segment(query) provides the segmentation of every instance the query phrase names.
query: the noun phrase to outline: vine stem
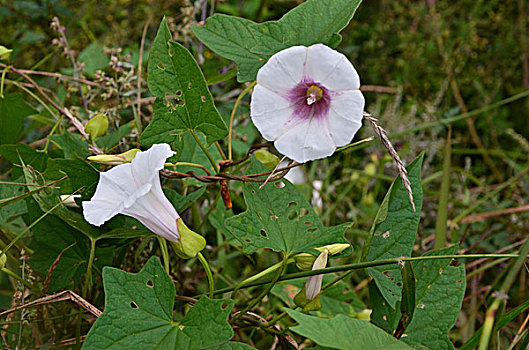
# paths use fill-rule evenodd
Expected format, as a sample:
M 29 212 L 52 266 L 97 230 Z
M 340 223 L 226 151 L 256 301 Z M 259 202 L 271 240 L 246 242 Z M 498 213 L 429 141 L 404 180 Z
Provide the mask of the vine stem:
M 234 290 L 233 293 L 235 293 L 241 288 L 247 284 L 255 281 L 267 275 L 280 268 L 284 263 L 284 261 L 281 261 L 256 274 L 244 280 L 237 285 Z M 292 257 L 286 261 L 286 265 L 295 261 Z
M 243 90 L 236 100 L 230 116 L 229 126 L 228 139 L 228 160 L 232 160 L 232 142 L 233 128 L 234 118 L 239 105 L 242 100 L 243 97 L 255 86 L 257 82 L 255 81 L 254 81 Z
M 168 275 L 170 275 L 170 262 L 168 249 L 167 242 L 164 238 L 157 236 L 160 247 L 160 250 L 162 255 L 164 266 L 164 268 Z
M 404 257 L 388 259 L 349 264 L 321 269 L 287 274 L 278 277 L 277 281 L 281 281 L 313 276 L 315 275 L 346 271 L 371 267 L 395 264 L 399 264 L 405 261 L 417 261 L 442 259 L 475 258 L 518 258 L 522 255 L 516 254 L 462 254 L 460 255 L 445 255 L 433 256 L 411 257 Z M 273 281 L 273 279 L 262 279 L 264 280 L 250 282 L 240 288 L 245 288 L 267 284 Z M 233 286 L 214 291 L 215 295 L 221 294 L 233 291 L 237 286 Z
M 203 170 L 209 175 L 210 175 L 210 173 L 208 169 L 204 166 L 203 165 L 189 162 L 178 162 L 174 163 L 166 162 L 165 165 L 166 166 L 176 167 L 181 166 L 186 166 L 190 167 L 199 168 Z
M 218 173 L 218 166 L 212 156 L 204 145 L 199 139 L 197 135 L 194 130 L 190 129 L 190 131 L 193 137 L 208 159 L 216 173 Z
M 10 67 L 11 66 L 7 66 L 2 72 L 2 74 L 0 84 L 0 98 L 4 99 L 4 88 L 5 78 L 6 74 Z
M 287 264 L 288 259 L 286 253 L 283 253 L 283 259 L 280 267 L 277 272 L 268 285 L 257 297 L 253 299 L 251 303 L 249 304 L 235 316 L 232 320 L 233 323 L 239 319 L 256 305 L 270 292 L 273 287 L 279 280 Z
M 209 288 L 209 297 L 212 298 L 214 297 L 214 281 L 213 277 L 212 272 L 208 263 L 204 256 L 199 252 L 197 255 L 198 260 L 200 261 L 204 268 L 206 272 L 208 280 Z

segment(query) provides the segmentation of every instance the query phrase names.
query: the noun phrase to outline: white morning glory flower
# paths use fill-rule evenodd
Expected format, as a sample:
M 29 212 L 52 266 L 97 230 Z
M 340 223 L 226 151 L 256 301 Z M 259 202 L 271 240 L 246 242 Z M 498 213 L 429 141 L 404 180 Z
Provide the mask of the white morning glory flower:
M 100 226 L 117 214 L 122 214 L 130 216 L 138 220 L 150 230 L 156 234 L 170 241 L 177 242 L 180 237 L 178 221 L 181 221 L 180 216 L 166 197 L 161 188 L 159 172 L 164 166 L 166 159 L 175 154 L 168 144 L 155 144 L 147 151 L 137 153 L 131 163 L 121 164 L 104 173 L 100 173 L 100 179 L 95 193 L 91 200 L 82 203 L 85 220 L 94 225 Z
M 279 152 L 300 163 L 333 155 L 336 148 L 350 143 L 355 134 L 361 126 L 365 101 L 360 89 L 360 79 L 354 67 L 344 55 L 322 44 L 317 44 L 309 47 L 299 46 L 291 47 L 273 55 L 257 74 L 257 84 L 252 95 L 251 106 L 251 119 L 266 140 L 273 141 Z

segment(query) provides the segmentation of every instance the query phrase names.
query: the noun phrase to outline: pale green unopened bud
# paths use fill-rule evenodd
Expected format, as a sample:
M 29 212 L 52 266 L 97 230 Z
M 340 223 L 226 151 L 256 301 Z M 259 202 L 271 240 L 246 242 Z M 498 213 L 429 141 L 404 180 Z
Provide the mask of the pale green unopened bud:
M 107 165 L 118 165 L 126 163 L 130 163 L 134 158 L 138 152 L 142 151 L 138 149 L 132 149 L 123 153 L 115 155 L 105 155 L 107 154 L 92 156 L 88 156 L 88 160 L 102 164 Z
M 205 248 L 206 244 L 204 237 L 193 231 L 188 228 L 180 217 L 177 221 L 177 226 L 180 237 L 177 242 L 171 242 L 172 246 L 176 253 L 180 258 L 187 259 L 194 258 L 201 251 Z
M 89 134 L 91 139 L 94 140 L 101 136 L 105 135 L 108 129 L 109 124 L 108 119 L 104 113 L 100 113 L 91 118 L 85 126 L 85 132 Z
M 278 165 L 280 161 L 279 158 L 268 151 L 264 149 L 260 149 L 254 152 L 254 154 L 256 159 L 264 165 L 271 170 L 272 170 Z
M 372 310 L 368 309 L 365 309 L 361 311 L 356 313 L 356 318 L 360 320 L 370 321 L 371 320 L 371 316 Z
M 322 306 L 321 303 L 320 294 L 318 294 L 315 298 L 311 300 L 307 298 L 306 293 L 306 287 L 304 286 L 302 290 L 294 297 L 294 302 L 297 306 L 302 308 L 304 312 L 316 311 L 320 310 Z
M 76 202 L 75 199 L 77 198 L 81 198 L 81 195 L 79 194 L 75 195 L 60 195 L 60 199 L 63 204 L 68 207 L 77 208 L 79 208 L 79 206 Z
M 313 265 L 316 258 L 314 255 L 307 253 L 299 253 L 294 256 L 294 259 L 298 268 L 303 271 L 307 271 L 312 269 L 312 265 Z
M 343 243 L 341 244 L 335 244 L 327 245 L 323 247 L 315 248 L 319 251 L 323 253 L 327 249 L 330 256 L 338 254 L 342 252 L 350 246 L 350 244 Z
M 9 49 L 1 45 L 0 46 L 0 59 L 5 60 L 9 60 L 12 52 L 14 51 L 11 49 Z
M 6 254 L 2 254 L 2 252 L 0 249 L 0 269 L 4 268 L 7 261 L 7 256 Z

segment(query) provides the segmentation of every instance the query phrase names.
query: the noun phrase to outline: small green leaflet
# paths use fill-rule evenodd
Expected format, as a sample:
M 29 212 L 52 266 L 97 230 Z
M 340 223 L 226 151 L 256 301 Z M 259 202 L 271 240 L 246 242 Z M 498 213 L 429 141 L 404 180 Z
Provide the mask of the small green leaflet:
M 307 315 L 295 310 L 285 308 L 285 311 L 299 324 L 289 329 L 302 336 L 309 338 L 321 346 L 329 347 L 335 349 L 352 350 L 403 349 L 411 349 L 408 345 L 398 340 L 369 322 L 353 318 L 340 314 L 331 319 L 326 319 Z
M 16 142 L 21 131 L 22 131 L 24 118 L 30 115 L 38 113 L 34 109 L 25 102 L 21 94 L 15 93 L 17 94 L 7 94 L 0 98 L 0 145 L 5 144 L 12 144 Z
M 164 270 L 158 258 L 152 257 L 138 274 L 129 273 L 113 268 L 103 268 L 103 279 L 105 294 L 105 308 L 103 313 L 97 320 L 89 332 L 83 346 L 85 350 L 96 349 L 203 349 L 229 342 L 233 335 L 233 331 L 227 320 L 228 315 L 233 307 L 233 300 L 211 300 L 203 296 L 191 309 L 179 323 L 173 320 L 173 311 L 175 291 L 174 283 Z
M 421 166 L 424 155 L 420 155 L 407 169 L 416 208 L 414 213 L 406 190 L 399 176 L 394 182 L 382 203 L 371 230 L 371 240 L 366 244 L 369 249 L 367 261 L 396 258 L 403 256 L 411 256 L 412 249 L 416 238 L 422 204 Z M 388 265 L 368 269 L 382 295 L 390 307 L 395 309 L 397 302 L 401 300 L 401 274 L 399 265 Z
M 459 314 L 466 289 L 466 282 L 464 265 L 457 266 L 449 266 L 452 259 L 447 259 L 413 261 L 412 265 L 416 280 L 416 305 L 411 323 L 405 330 L 402 339 L 406 343 L 420 348 L 424 347 L 441 350 L 454 348 L 447 335 L 449 331 L 454 325 Z M 457 246 L 453 246 L 428 252 L 423 256 L 448 255 L 457 254 Z
M 291 46 L 301 45 L 308 46 L 318 43 L 322 43 L 334 48 L 341 41 L 341 37 L 338 33 L 348 24 L 362 0 L 308 0 L 287 13 L 280 20 L 261 23 L 257 23 L 238 17 L 216 14 L 209 18 L 204 26 L 193 26 L 192 31 L 202 42 L 219 55 L 236 62 L 238 66 L 238 81 L 242 82 L 255 80 L 257 72 L 272 55 Z
M 150 53 L 148 68 L 148 83 L 150 91 L 157 98 L 154 104 L 154 118 L 142 134 L 140 140 L 143 145 L 148 146 L 158 143 L 167 143 L 172 144 L 177 143 L 180 136 L 190 131 L 199 131 L 205 135 L 209 144 L 226 136 L 228 131 L 224 122 L 216 108 L 202 72 L 190 52 L 183 46 L 171 40 L 171 35 L 165 17 L 161 23 Z
M 261 248 L 267 248 L 288 253 L 309 252 L 314 248 L 336 243 L 347 243 L 344 237 L 344 233 L 349 224 L 344 224 L 331 227 L 324 227 L 321 221 L 303 195 L 295 186 L 284 179 L 274 183 L 270 183 L 259 189 L 261 183 L 245 182 L 244 187 L 244 196 L 247 206 L 247 211 L 236 216 L 226 219 L 225 225 L 235 238 L 240 241 L 245 253 L 252 253 Z M 267 172 L 267 168 L 252 157 L 251 166 L 247 169 L 249 174 Z

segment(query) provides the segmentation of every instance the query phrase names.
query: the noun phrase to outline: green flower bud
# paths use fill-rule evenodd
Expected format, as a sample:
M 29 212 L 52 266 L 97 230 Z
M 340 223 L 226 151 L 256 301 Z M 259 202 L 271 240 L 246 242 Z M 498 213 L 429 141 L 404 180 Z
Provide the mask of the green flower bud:
M 259 149 L 254 152 L 255 158 L 264 165 L 271 170 L 272 170 L 278 165 L 280 161 L 279 158 L 268 151 L 264 149 Z
M 372 310 L 370 309 L 365 309 L 361 311 L 356 313 L 356 318 L 360 320 L 370 321 L 371 319 L 370 315 L 371 317 Z
M 91 118 L 85 126 L 85 132 L 89 134 L 91 139 L 94 140 L 103 135 L 107 132 L 109 124 L 108 119 L 105 114 L 101 113 Z
M 306 287 L 304 286 L 302 290 L 294 297 L 294 302 L 297 306 L 302 308 L 304 312 L 315 311 L 316 311 L 320 310 L 322 306 L 321 303 L 320 294 L 317 295 L 313 300 L 309 300 L 306 295 Z
M 307 271 L 312 269 L 313 264 L 316 259 L 317 258 L 313 255 L 308 253 L 299 253 L 294 256 L 294 259 L 298 268 L 303 271 Z
M 6 61 L 10 59 L 11 54 L 13 50 L 11 49 L 9 49 L 1 45 L 0 46 L 0 59 L 5 60 L 7 60 Z
M 87 159 L 101 164 L 108 165 L 118 165 L 126 163 L 130 163 L 134 158 L 138 152 L 141 152 L 141 150 L 134 148 L 136 149 L 131 149 L 123 153 L 115 155 L 105 155 L 107 154 L 93 156 L 89 156 Z
M 351 245 L 349 244 L 344 243 L 340 244 L 335 244 L 327 245 L 323 247 L 315 248 L 319 251 L 323 253 L 325 250 L 326 249 L 327 249 L 330 256 L 335 255 L 340 253 L 346 249 Z
M 7 261 L 7 255 L 5 254 L 2 255 L 2 251 L 0 249 L 0 269 L 4 268 Z
M 201 251 L 205 248 L 206 244 L 204 237 L 200 235 L 189 229 L 181 218 L 177 219 L 177 224 L 178 232 L 180 236 L 179 240 L 176 242 L 171 241 L 172 246 L 176 253 L 180 258 L 187 259 L 194 258 Z

